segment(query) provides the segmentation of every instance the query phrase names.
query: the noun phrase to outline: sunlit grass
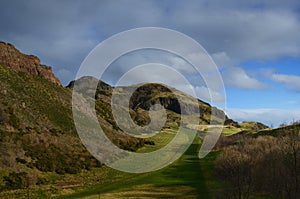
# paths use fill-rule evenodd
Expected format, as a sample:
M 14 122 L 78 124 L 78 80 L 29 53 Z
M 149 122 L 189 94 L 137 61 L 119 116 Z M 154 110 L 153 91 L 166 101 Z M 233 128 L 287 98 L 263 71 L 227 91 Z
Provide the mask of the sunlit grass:
M 157 171 L 143 174 L 135 174 L 129 175 L 126 173 L 120 173 L 120 177 L 119 180 L 112 183 L 105 183 L 85 188 L 85 191 L 68 196 L 60 197 L 63 198 L 86 198 L 88 199 L 99 198 L 180 198 L 211 198 L 211 193 L 219 190 L 220 186 L 213 173 L 213 166 L 217 153 L 215 152 L 211 153 L 204 159 L 199 159 L 197 155 L 199 148 L 201 142 L 199 138 L 196 138 L 193 143 L 183 156 L 182 156 L 172 164 L 167 167 Z M 170 132 L 164 132 L 164 134 L 157 134 L 155 139 L 160 140 L 163 144 L 167 143 L 171 136 L 175 136 Z M 146 147 L 140 150 L 146 151 L 150 149 Z

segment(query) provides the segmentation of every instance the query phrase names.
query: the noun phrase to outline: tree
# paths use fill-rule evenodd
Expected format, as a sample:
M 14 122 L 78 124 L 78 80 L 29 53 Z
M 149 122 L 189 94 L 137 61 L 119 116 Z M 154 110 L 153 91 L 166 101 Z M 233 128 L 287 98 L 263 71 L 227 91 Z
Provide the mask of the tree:
M 227 148 L 216 161 L 215 171 L 217 175 L 225 182 L 229 185 L 228 188 L 232 193 L 233 198 L 243 199 L 241 198 L 248 199 L 253 189 L 253 166 L 251 161 L 251 157 L 244 153 L 239 153 L 239 148 L 241 147 L 235 146 Z
M 223 180 L 230 190 L 233 190 L 232 197 L 235 198 L 249 198 L 250 194 L 256 192 L 267 193 L 276 198 L 300 198 L 300 139 L 300 133 L 289 133 L 277 138 L 270 136 L 261 136 L 257 138 L 250 138 L 241 140 L 240 144 L 225 148 L 219 157 L 217 158 L 215 166 L 215 171 L 218 177 Z
M 291 198 L 296 198 L 300 196 L 300 192 L 299 187 L 300 179 L 300 132 L 296 133 L 289 133 L 288 135 L 281 138 L 279 144 L 281 145 L 282 153 L 282 165 L 285 169 L 285 193 L 286 197 Z

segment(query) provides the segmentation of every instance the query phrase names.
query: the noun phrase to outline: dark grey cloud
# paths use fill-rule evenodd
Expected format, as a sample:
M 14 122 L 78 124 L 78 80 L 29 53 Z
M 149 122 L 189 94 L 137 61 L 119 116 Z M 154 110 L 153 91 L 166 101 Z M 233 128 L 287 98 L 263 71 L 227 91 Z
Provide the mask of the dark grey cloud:
M 65 84 L 73 78 L 80 64 L 86 56 L 99 42 L 116 33 L 132 28 L 147 26 L 159 26 L 178 30 L 194 38 L 204 46 L 209 53 L 218 55 L 220 65 L 229 63 L 235 67 L 248 60 L 270 60 L 279 59 L 286 56 L 300 57 L 300 39 L 298 35 L 300 31 L 299 13 L 300 1 L 257 1 L 246 1 L 230 0 L 223 3 L 214 0 L 198 1 L 154 1 L 136 0 L 114 1 L 98 1 L 94 0 L 84 1 L 47 1 L 30 0 L 26 1 L 0 0 L 0 40 L 11 42 L 24 52 L 38 55 L 44 63 L 54 65 L 54 71 Z

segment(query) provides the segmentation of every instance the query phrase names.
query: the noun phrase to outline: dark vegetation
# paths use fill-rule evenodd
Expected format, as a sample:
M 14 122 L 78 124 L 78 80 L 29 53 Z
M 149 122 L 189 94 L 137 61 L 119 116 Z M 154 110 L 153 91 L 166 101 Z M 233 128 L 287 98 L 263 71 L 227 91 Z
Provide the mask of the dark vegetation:
M 300 198 L 300 187 L 299 183 L 300 177 L 300 135 L 298 131 L 296 132 L 290 132 L 283 135 L 271 136 L 260 136 L 256 138 L 248 137 L 244 137 L 227 148 L 224 148 L 221 154 L 217 159 L 215 163 L 215 173 L 224 183 L 224 195 L 228 198 L 249 198 L 253 197 L 254 193 L 258 193 L 270 195 L 276 198 Z
M 4 176 L 4 178 L 5 184 L 8 189 L 17 189 L 26 188 L 30 182 L 28 181 L 30 180 L 29 177 L 26 176 L 29 175 L 25 172 L 15 173 L 17 172 L 10 172 L 8 176 Z
M 67 174 L 75 174 L 79 173 L 83 170 L 90 170 L 103 165 L 91 155 L 85 148 L 78 137 L 73 123 L 71 107 L 71 89 L 65 88 L 41 77 L 28 74 L 0 65 L 0 85 L 1 89 L 0 106 L 0 189 L 14 189 L 25 188 L 24 181 L 28 175 L 37 179 L 45 179 L 43 180 L 30 181 L 28 186 L 32 186 L 36 184 L 53 184 L 55 181 L 47 179 L 47 172 L 51 172 L 62 175 Z M 99 98 L 97 101 L 97 109 L 100 119 L 100 124 L 107 129 L 108 134 L 115 144 L 124 149 L 134 151 L 143 146 L 145 140 L 140 140 L 127 136 L 120 131 L 115 124 L 110 114 L 108 104 Z M 104 87 L 105 84 L 100 82 L 100 86 Z

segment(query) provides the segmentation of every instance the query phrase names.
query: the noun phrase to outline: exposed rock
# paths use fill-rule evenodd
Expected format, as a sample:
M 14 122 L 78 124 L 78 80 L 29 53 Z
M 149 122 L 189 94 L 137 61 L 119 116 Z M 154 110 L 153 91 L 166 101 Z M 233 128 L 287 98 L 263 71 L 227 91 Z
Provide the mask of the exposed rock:
M 24 102 L 22 102 L 21 106 L 23 107 L 21 108 L 26 108 L 26 103 Z
M 52 67 L 50 66 L 46 66 L 41 64 L 39 58 L 33 55 L 27 55 L 22 53 L 18 50 L 11 44 L 0 41 L 0 64 L 7 66 L 19 71 L 42 77 L 51 81 L 59 85 L 61 85 L 59 79 L 55 77 L 52 71 Z
M 156 104 L 160 104 L 167 109 L 179 114 L 187 114 L 185 115 L 196 113 L 200 111 L 201 114 L 206 113 L 210 114 L 212 107 L 208 104 L 200 100 L 196 100 L 192 97 L 177 90 L 169 88 L 160 84 L 150 83 L 142 86 L 137 89 L 133 94 L 131 98 L 130 107 L 135 110 L 138 107 L 148 110 L 152 105 Z M 218 117 L 224 117 L 224 112 L 215 108 L 214 114 Z M 178 96 L 182 100 L 181 103 L 178 100 Z

